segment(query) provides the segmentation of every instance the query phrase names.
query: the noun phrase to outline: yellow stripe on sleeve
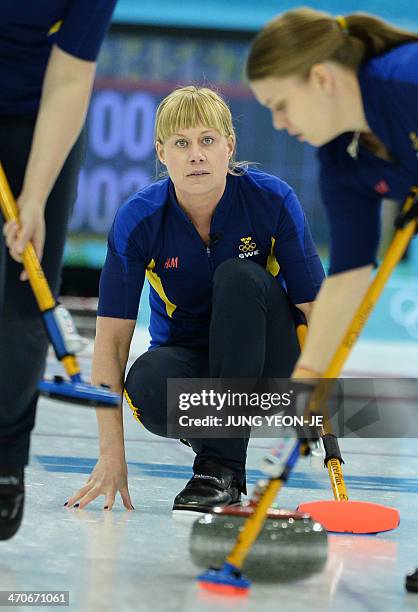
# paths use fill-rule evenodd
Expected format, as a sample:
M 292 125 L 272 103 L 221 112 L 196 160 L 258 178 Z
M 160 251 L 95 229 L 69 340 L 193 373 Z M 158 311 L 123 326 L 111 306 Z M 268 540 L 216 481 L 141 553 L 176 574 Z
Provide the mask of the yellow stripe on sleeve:
M 155 267 L 155 262 L 153 258 L 147 267 L 146 274 L 148 280 L 151 285 L 165 304 L 166 311 L 169 317 L 171 318 L 177 306 L 170 301 L 167 296 L 162 285 L 162 282 L 160 278 L 154 271 Z

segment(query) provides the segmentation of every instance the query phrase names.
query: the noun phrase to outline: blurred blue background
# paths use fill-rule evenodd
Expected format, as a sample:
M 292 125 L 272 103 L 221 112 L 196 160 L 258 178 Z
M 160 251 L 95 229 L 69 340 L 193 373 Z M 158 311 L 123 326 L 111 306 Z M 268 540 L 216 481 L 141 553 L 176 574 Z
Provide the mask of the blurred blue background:
M 157 0 L 153 2 L 134 0 L 119 0 L 115 13 L 115 20 L 119 22 L 149 24 L 158 26 L 207 27 L 219 29 L 242 30 L 252 31 L 261 28 L 264 23 L 278 13 L 285 11 L 296 6 L 307 6 L 335 14 L 345 14 L 350 12 L 361 11 L 374 13 L 403 27 L 414 29 L 418 21 L 416 0 L 369 0 L 365 2 L 361 0 L 319 0 L 308 2 L 260 0 L 256 2 L 252 0 L 229 0 L 227 10 L 225 0 L 202 0 L 198 2 L 190 0 L 183 0 L 177 3 L 170 0 Z
M 244 76 L 244 66 L 250 40 L 264 23 L 278 13 L 301 4 L 330 12 L 335 15 L 359 11 L 371 12 L 409 30 L 418 31 L 418 6 L 416 0 L 370 0 L 366 3 L 361 1 L 323 0 L 304 3 L 243 0 L 203 0 L 199 2 L 164 0 L 118 0 L 112 26 L 100 54 L 95 86 L 87 122 L 88 147 L 86 161 L 80 177 L 79 194 L 72 219 L 70 236 L 66 251 L 66 265 L 101 269 L 106 251 L 106 237 L 117 209 L 129 195 L 155 179 L 153 125 L 156 109 L 161 99 L 175 87 L 187 84 L 204 84 L 218 89 L 231 106 L 238 138 L 238 158 L 259 163 L 261 168 L 282 178 L 293 186 L 307 214 L 315 241 L 326 263 L 328 230 L 318 191 L 315 150 L 288 137 L 286 133 L 272 130 L 270 113 L 257 104 L 247 86 Z M 414 337 L 403 324 L 396 329 L 379 321 L 376 333 L 384 332 L 389 338 Z M 396 281 L 403 288 L 408 269 Z M 418 313 L 418 291 L 412 297 Z M 409 256 L 410 266 L 414 265 L 414 258 Z M 386 304 L 385 313 L 391 306 Z

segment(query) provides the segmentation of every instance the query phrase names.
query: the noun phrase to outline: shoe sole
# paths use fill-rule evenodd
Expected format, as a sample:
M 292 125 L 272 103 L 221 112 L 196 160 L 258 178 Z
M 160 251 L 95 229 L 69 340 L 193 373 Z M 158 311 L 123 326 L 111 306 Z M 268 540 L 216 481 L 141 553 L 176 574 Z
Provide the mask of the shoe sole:
M 195 520 L 209 513 L 210 514 L 215 508 L 219 508 L 219 506 L 214 506 L 216 507 L 211 508 L 195 510 L 176 508 L 172 509 L 172 516 L 175 521 L 190 524 Z M 225 509 L 240 506 L 242 502 L 235 502 L 224 507 Z
M 200 511 L 188 510 L 172 509 L 172 517 L 176 522 L 185 524 L 186 525 L 190 525 L 197 519 L 203 516 L 208 512 Z

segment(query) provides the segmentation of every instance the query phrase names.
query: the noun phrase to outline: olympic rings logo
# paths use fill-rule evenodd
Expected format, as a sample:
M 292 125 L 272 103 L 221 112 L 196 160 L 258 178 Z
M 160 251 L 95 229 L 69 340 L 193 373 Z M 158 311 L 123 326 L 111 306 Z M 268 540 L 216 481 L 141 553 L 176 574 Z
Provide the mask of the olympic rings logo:
M 239 250 L 243 252 L 253 251 L 256 247 L 256 243 L 255 242 L 251 242 L 252 238 L 251 236 L 249 237 L 239 239 L 244 243 L 239 246 Z
M 395 322 L 406 329 L 407 333 L 414 339 L 418 339 L 418 292 L 411 290 L 400 290 L 392 297 L 390 304 L 390 314 Z
M 239 246 L 239 250 L 243 252 L 247 252 L 256 248 L 256 244 L 254 243 L 252 243 L 248 245 L 241 245 Z

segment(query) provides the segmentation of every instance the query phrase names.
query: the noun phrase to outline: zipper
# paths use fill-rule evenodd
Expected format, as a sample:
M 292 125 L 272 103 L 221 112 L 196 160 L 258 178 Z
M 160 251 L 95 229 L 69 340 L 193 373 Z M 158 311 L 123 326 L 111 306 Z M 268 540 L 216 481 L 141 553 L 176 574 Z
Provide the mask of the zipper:
M 213 273 L 214 273 L 212 260 L 211 259 L 211 249 L 209 245 L 206 245 L 200 236 L 196 228 L 190 219 L 186 216 L 184 212 L 182 211 L 185 217 L 190 225 L 192 229 L 192 231 L 204 248 L 205 249 L 208 260 L 209 266 L 209 270 L 212 280 L 213 278 Z
M 205 247 L 206 252 L 208 260 L 209 268 L 211 279 L 213 279 L 214 269 L 213 261 L 212 256 L 211 247 L 208 245 L 204 245 Z

